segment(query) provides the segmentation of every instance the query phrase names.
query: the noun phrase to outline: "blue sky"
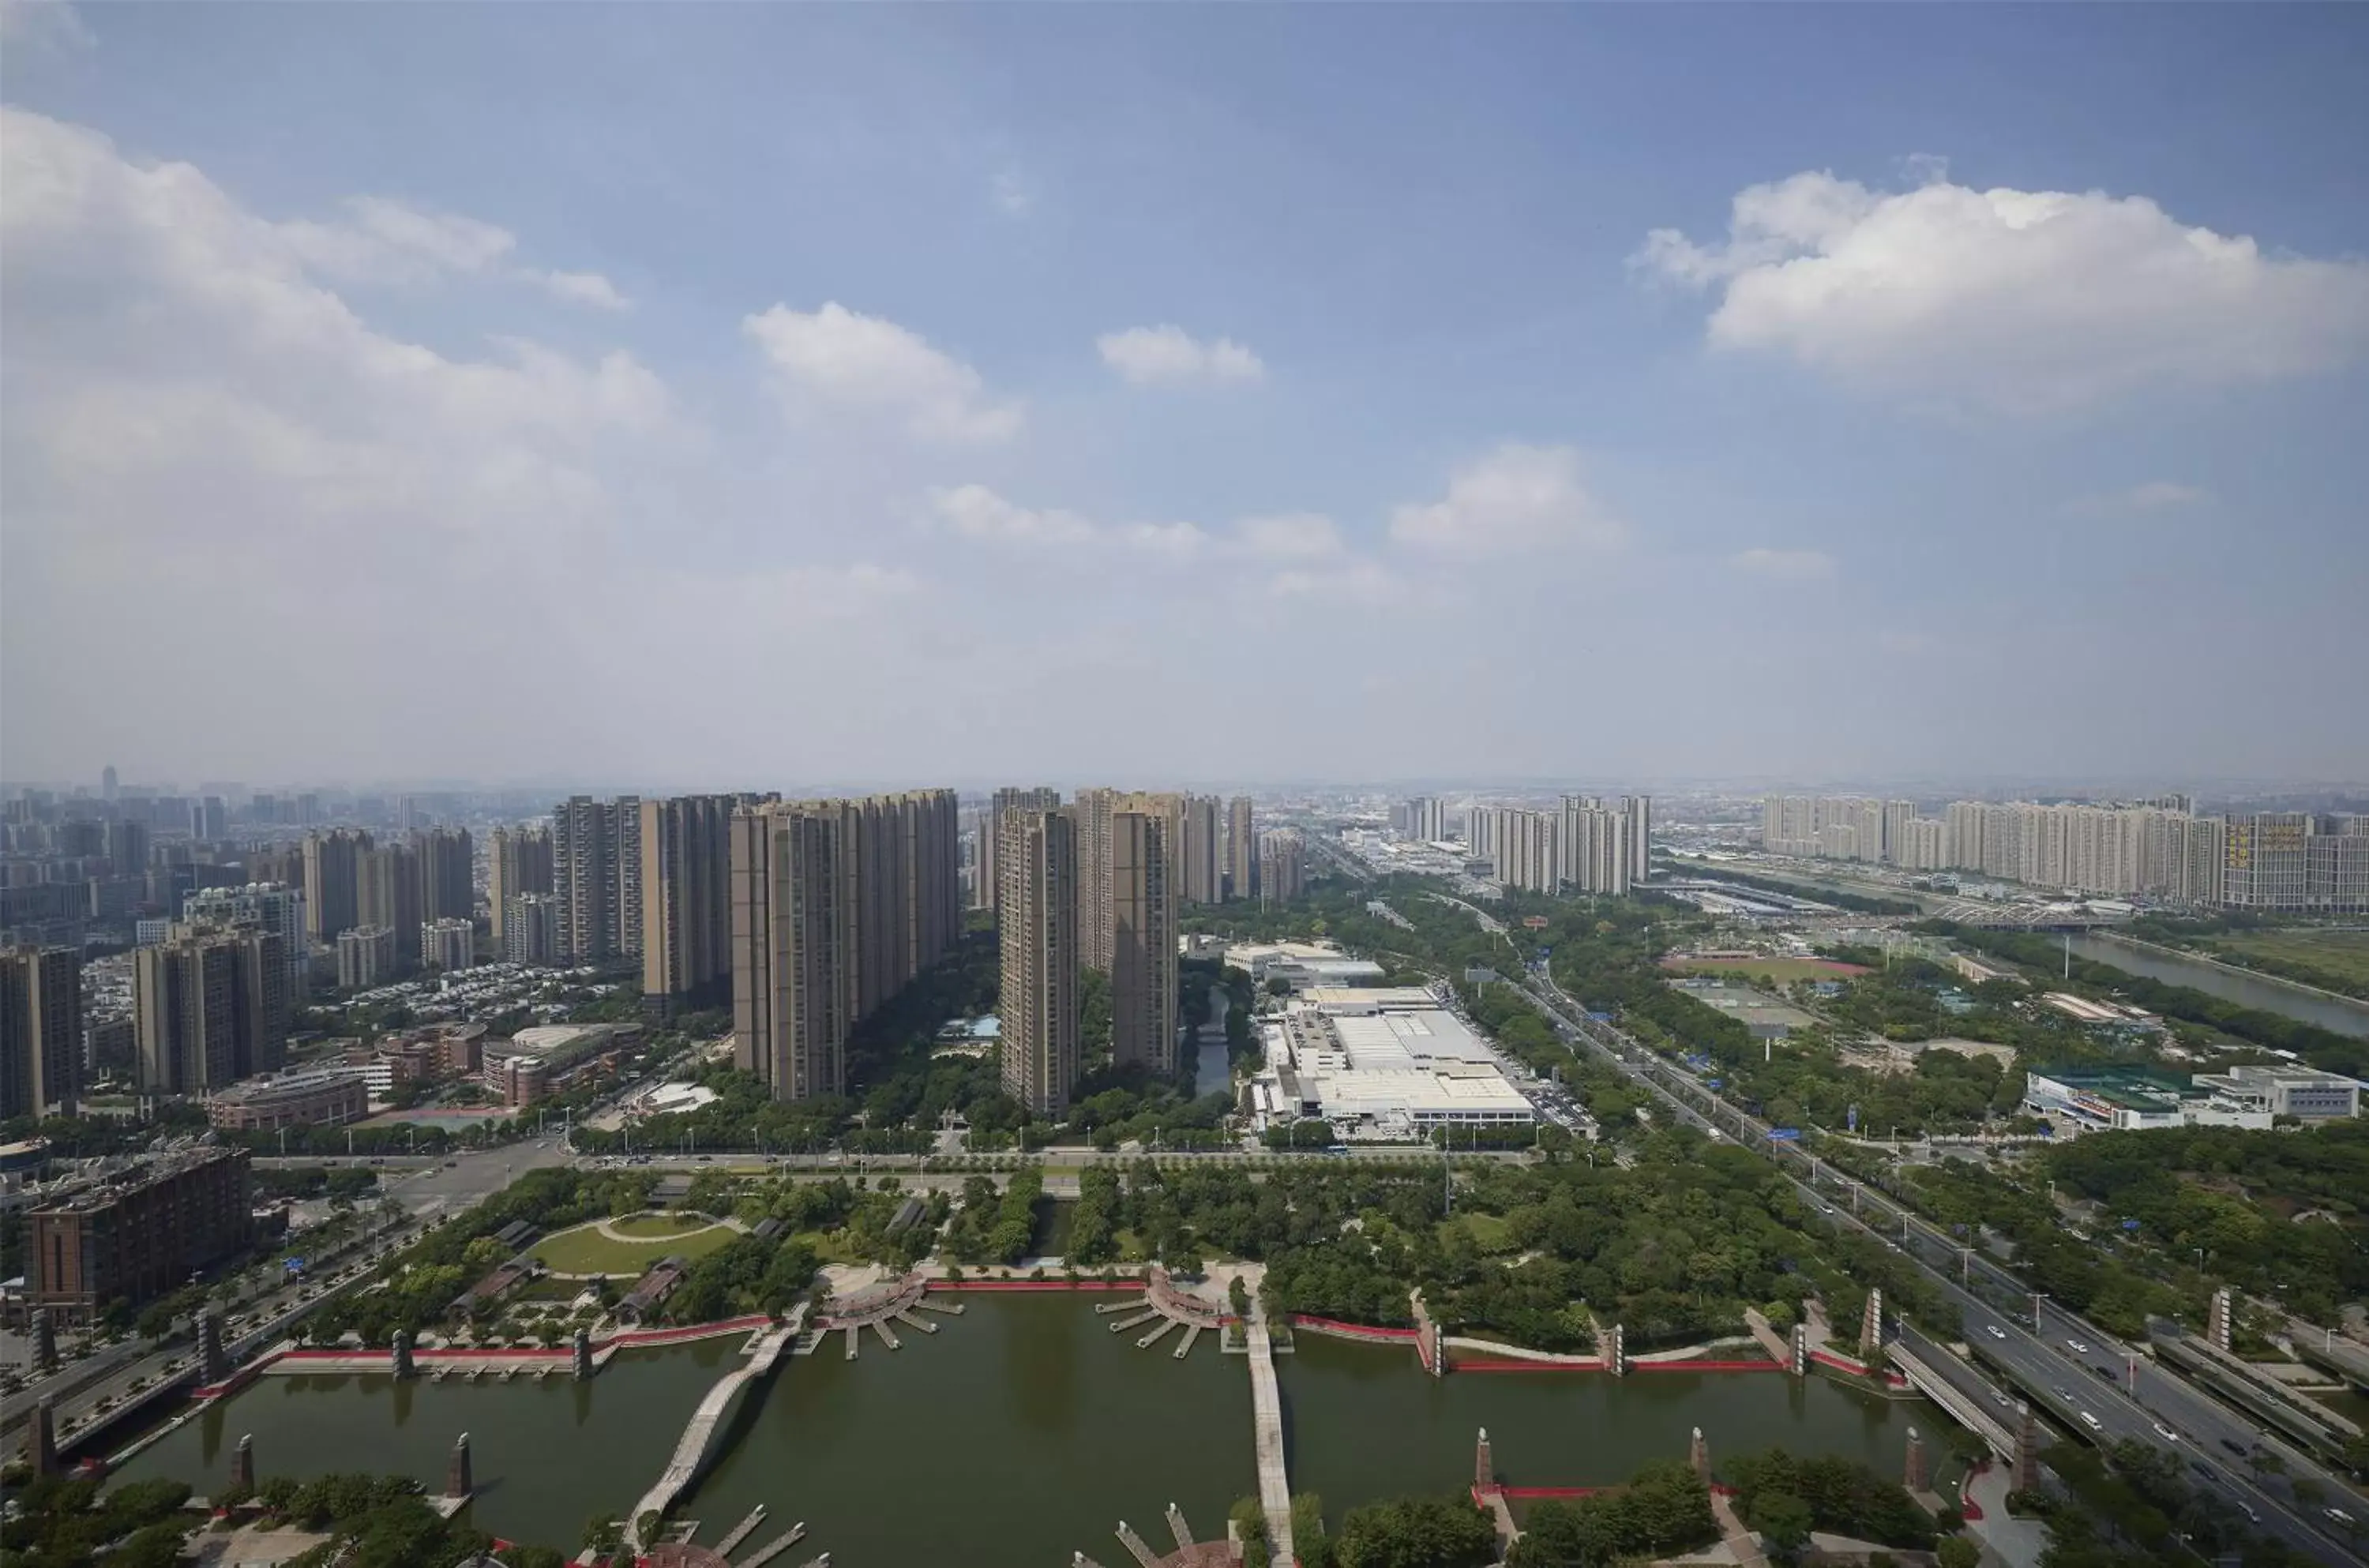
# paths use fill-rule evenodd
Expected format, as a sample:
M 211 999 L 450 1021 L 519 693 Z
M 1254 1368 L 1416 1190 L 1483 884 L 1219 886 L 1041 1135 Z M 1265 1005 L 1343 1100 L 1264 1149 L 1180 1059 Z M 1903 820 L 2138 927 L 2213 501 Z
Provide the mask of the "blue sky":
M 2123 783 L 2369 776 L 2362 630 L 2369 600 L 2369 113 L 2357 99 L 2369 20 L 2350 7 L 1468 7 L 48 6 L 8 4 L 0 471 L 7 773 L 587 778 L 689 785 L 888 779 L 1753 778 Z M 248 673 L 204 703 L 164 674 L 192 656 Z

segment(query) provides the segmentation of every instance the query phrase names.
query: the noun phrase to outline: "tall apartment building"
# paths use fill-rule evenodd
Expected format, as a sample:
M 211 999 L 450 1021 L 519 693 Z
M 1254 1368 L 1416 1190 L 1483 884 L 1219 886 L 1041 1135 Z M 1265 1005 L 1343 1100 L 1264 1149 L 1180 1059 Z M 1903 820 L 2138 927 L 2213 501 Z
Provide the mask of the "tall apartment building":
M 424 921 L 418 928 L 418 959 L 423 967 L 436 970 L 455 971 L 471 967 L 475 961 L 474 923 L 467 920 L 446 918 Z
M 1114 1064 L 1122 1067 L 1139 1065 L 1162 1076 L 1174 1070 L 1178 1016 L 1176 902 L 1169 853 L 1169 819 L 1162 813 L 1131 810 L 1114 813 L 1109 819 L 1112 859 L 1109 873 L 1113 908 L 1110 962 Z
M 2231 814 L 2225 818 L 2220 901 L 2227 907 L 2334 913 L 2369 910 L 2369 816 L 2320 816 L 2306 813 Z
M 340 989 L 355 991 L 370 990 L 391 981 L 398 975 L 397 933 L 390 926 L 372 924 L 358 926 L 340 933 L 334 945 L 337 979 Z
M 475 904 L 473 836 L 465 828 L 429 828 L 415 833 L 413 841 L 420 880 L 420 913 L 422 921 L 473 920 Z
M 81 953 L 70 947 L 26 947 L 0 952 L 0 1119 L 74 1112 L 80 1094 L 84 1037 L 81 996 Z
M 991 796 L 980 824 L 980 834 L 978 843 L 976 891 L 980 908 L 995 910 L 1001 886 L 995 859 L 1001 837 L 1001 817 L 1013 809 L 1037 810 L 1056 808 L 1061 805 L 1059 790 L 1047 786 L 1008 787 L 997 789 Z
M 510 901 L 521 894 L 548 895 L 553 891 L 552 843 L 548 830 L 501 826 L 493 831 L 487 860 L 490 931 L 496 952 L 506 957 L 511 956 L 505 934 Z
M 1391 826 L 1402 838 L 1427 842 L 1440 841 L 1448 837 L 1448 803 L 1438 796 L 1416 796 L 1401 802 L 1392 808 Z
M 228 810 L 224 799 L 219 795 L 207 795 L 189 803 L 189 829 L 192 839 L 201 843 L 218 842 L 228 834 Z
M 183 927 L 159 945 L 138 949 L 134 956 L 134 1020 L 141 1087 L 150 1093 L 201 1094 L 284 1065 L 291 1000 L 282 940 L 274 933 Z
M 638 813 L 639 859 L 642 874 L 642 954 L 644 1005 L 670 1017 L 679 1010 L 727 1004 L 731 995 L 731 818 L 736 810 L 760 802 L 760 796 L 716 795 L 642 800 Z
M 592 963 L 641 956 L 644 912 L 639 798 L 627 795 L 605 802 L 577 795 L 554 809 L 552 830 L 554 891 L 561 901 L 563 956 L 570 960 Z
M 846 1038 L 855 1025 L 950 950 L 960 936 L 958 814 L 951 791 L 926 791 L 861 798 L 757 803 L 736 809 L 727 824 L 730 889 L 730 963 L 737 1062 L 766 1082 L 778 1100 L 799 1100 L 844 1092 Z
M 360 922 L 359 915 L 360 863 L 372 847 L 370 834 L 357 830 L 337 830 L 308 834 L 303 844 L 303 876 L 308 940 L 315 946 L 333 941 L 338 933 Z
M 145 822 L 126 818 L 116 818 L 107 823 L 105 853 L 118 876 L 137 876 L 147 869 L 151 846 L 151 830 Z
M 1123 801 L 1134 798 L 1106 786 L 1078 789 L 1070 809 L 1075 826 L 1079 882 L 1080 963 L 1084 967 L 1110 974 L 1115 961 L 1116 910 L 1114 900 L 1114 818 Z
M 1179 891 L 1184 903 L 1214 904 L 1221 900 L 1223 889 L 1224 847 L 1223 802 L 1217 796 L 1182 795 L 1184 822 L 1178 859 L 1183 872 Z
M 1595 796 L 1564 796 L 1561 810 L 1562 881 L 1582 892 L 1626 896 L 1644 867 L 1638 858 L 1640 844 L 1649 831 L 1650 804 L 1644 796 L 1624 797 L 1616 807 Z
M 543 966 L 557 965 L 562 959 L 560 934 L 563 921 L 561 905 L 555 895 L 547 892 L 515 894 L 508 899 L 503 913 L 502 957 L 510 963 Z
M 1279 902 L 1296 899 L 1304 895 L 1306 885 L 1306 854 L 1303 836 L 1294 830 L 1275 830 L 1263 834 L 1260 839 L 1258 884 L 1262 899 Z
M 1079 1070 L 1080 1041 L 1077 878 L 1074 818 L 1059 809 L 1014 809 L 1002 813 L 996 854 L 1001 968 L 1001 1055 L 1003 1089 L 1034 1115 L 1049 1116 L 1066 1108 Z
M 287 965 L 292 1002 L 303 995 L 309 987 L 310 949 L 306 933 L 308 922 L 304 896 L 298 887 L 274 882 L 258 882 L 239 886 L 192 890 L 184 898 L 180 911 L 184 924 L 226 930 L 268 932 L 280 936 Z
M 1227 804 L 1227 878 L 1225 895 L 1230 899 L 1249 899 L 1258 896 L 1258 844 L 1253 805 L 1249 796 L 1233 796 Z
M 416 936 L 423 919 L 419 855 L 411 844 L 393 841 L 375 845 L 360 857 L 357 904 L 358 925 L 362 928 L 383 928 L 395 934 L 395 973 L 407 972 L 415 966 Z

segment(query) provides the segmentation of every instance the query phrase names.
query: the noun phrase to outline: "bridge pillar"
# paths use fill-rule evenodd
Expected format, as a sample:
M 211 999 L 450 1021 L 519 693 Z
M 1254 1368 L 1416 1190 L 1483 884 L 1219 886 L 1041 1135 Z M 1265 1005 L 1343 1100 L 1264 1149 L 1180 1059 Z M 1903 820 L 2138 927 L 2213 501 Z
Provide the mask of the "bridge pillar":
M 29 1327 L 34 1371 L 44 1373 L 54 1370 L 57 1365 L 56 1341 L 53 1319 L 46 1309 L 35 1310 L 31 1315 Z
M 396 1330 L 392 1338 L 390 1353 L 390 1374 L 397 1379 L 409 1379 L 417 1376 L 411 1333 L 406 1330 Z
M 200 1380 L 202 1384 L 210 1386 L 223 1382 L 228 1375 L 228 1366 L 222 1341 L 220 1318 L 211 1310 L 200 1313 L 197 1322 L 197 1355 Z
M 1444 1341 L 1444 1331 L 1436 1321 L 1426 1320 L 1426 1333 L 1430 1350 L 1429 1368 L 1432 1376 L 1436 1379 L 1444 1377 L 1447 1368 Z
M 243 1494 L 252 1494 L 256 1485 L 255 1463 L 252 1434 L 246 1434 L 239 1438 L 234 1456 L 230 1483 L 233 1491 Z
M 589 1328 L 579 1327 L 576 1330 L 573 1340 L 572 1374 L 578 1380 L 589 1379 L 595 1373 Z
M 1807 1324 L 1797 1322 L 1793 1327 L 1791 1338 L 1791 1370 L 1795 1377 L 1807 1376 L 1810 1365 Z
M 1929 1465 L 1922 1438 L 1915 1426 L 1907 1429 L 1904 1480 L 1904 1487 L 1913 1494 L 1930 1491 L 1930 1477 Z
M 1859 1359 L 1864 1365 L 1873 1368 L 1879 1357 L 1883 1343 L 1883 1305 L 1881 1288 L 1870 1290 L 1865 1303 L 1859 1343 Z
M 2207 1337 L 2215 1347 L 2227 1353 L 2231 1347 L 2233 1310 L 2233 1293 L 2231 1288 L 2224 1286 L 2214 1292 L 2208 1316 Z
M 1697 1426 L 1692 1429 L 1689 1449 L 1688 1462 L 1696 1476 L 1707 1484 L 1711 1479 L 1711 1465 L 1707 1440 L 1701 1428 Z
M 465 1498 L 474 1492 L 473 1472 L 469 1436 L 465 1431 L 457 1438 L 449 1459 L 445 1492 L 447 1498 Z
M 1491 1445 L 1485 1427 L 1479 1429 L 1476 1441 L 1474 1480 L 1475 1490 L 1485 1492 L 1493 1489 L 1495 1484 Z
M 2012 1462 L 2012 1487 L 2017 1490 L 2031 1490 L 2039 1484 L 2039 1441 L 2037 1423 L 2028 1401 L 2019 1401 L 2015 1448 Z
M 36 1475 L 55 1474 L 61 1467 L 55 1439 L 55 1418 L 52 1402 L 45 1397 L 35 1403 L 27 1443 L 27 1462 Z
M 1606 1349 L 1603 1354 L 1606 1369 L 1617 1377 L 1625 1376 L 1630 1369 L 1625 1352 L 1623 1325 L 1616 1322 L 1610 1327 Z

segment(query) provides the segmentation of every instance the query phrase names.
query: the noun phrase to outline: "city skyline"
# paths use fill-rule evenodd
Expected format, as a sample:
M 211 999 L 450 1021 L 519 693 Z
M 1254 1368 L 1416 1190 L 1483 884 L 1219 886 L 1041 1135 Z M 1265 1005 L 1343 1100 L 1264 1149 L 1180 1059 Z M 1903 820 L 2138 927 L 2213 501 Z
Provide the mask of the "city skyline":
M 1037 14 L 796 10 L 574 12 L 555 29 L 512 12 L 11 6 L 6 78 L 5 670 L 8 773 L 42 779 L 176 767 L 269 776 L 625 775 L 670 791 L 726 781 L 1174 777 L 1176 715 L 1140 691 L 1310 688 L 1282 733 L 1209 726 L 1191 750 L 1211 780 L 1471 773 L 1574 783 L 1715 775 L 1809 784 L 1928 775 L 2362 778 L 2369 740 L 2346 638 L 2369 561 L 2359 526 L 2369 246 L 2345 60 L 2369 23 L 2350 11 L 1732 13 L 1714 29 L 1652 10 Z M 568 670 L 524 702 L 461 702 L 389 657 L 431 626 L 441 659 L 480 671 Z M 253 698 L 188 704 L 155 681 L 202 628 L 209 656 L 273 672 Z M 791 727 L 757 724 L 785 670 L 822 670 Z M 1436 758 L 1407 759 L 1398 727 L 1418 714 Z M 1697 121 L 1702 144 L 1637 128 Z M 633 101 L 632 132 L 588 104 Z

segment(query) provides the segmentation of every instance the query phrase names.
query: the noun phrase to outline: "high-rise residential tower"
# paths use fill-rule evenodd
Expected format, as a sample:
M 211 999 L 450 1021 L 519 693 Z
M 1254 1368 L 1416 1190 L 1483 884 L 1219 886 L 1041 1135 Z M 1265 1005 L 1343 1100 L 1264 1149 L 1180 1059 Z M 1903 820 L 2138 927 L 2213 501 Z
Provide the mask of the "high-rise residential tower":
M 1304 839 L 1299 831 L 1291 830 L 1275 830 L 1261 835 L 1259 850 L 1260 864 L 1259 881 L 1262 899 L 1284 903 L 1302 897 L 1306 889 L 1306 858 Z
M 422 921 L 454 920 L 470 921 L 474 916 L 475 904 L 473 837 L 465 828 L 441 827 L 418 830 L 413 839 L 420 881 L 420 912 Z
M 1253 898 L 1257 893 L 1258 846 L 1253 801 L 1248 795 L 1237 795 L 1228 801 L 1226 842 L 1227 859 L 1226 898 L 1235 900 Z
M 83 1046 L 80 951 L 68 947 L 28 947 L 0 951 L 0 1119 L 74 1112 L 80 1094 Z
M 494 830 L 487 856 L 488 893 L 492 936 L 497 954 L 521 962 L 509 950 L 506 934 L 511 899 L 522 895 L 549 895 L 553 887 L 552 846 L 548 830 L 502 826 Z M 537 962 L 550 961 L 548 954 Z
M 561 902 L 564 957 L 594 963 L 640 956 L 643 940 L 643 893 L 639 797 L 622 796 L 609 802 L 576 795 L 554 809 L 552 829 L 553 889 Z
M 358 830 L 338 830 L 308 834 L 303 844 L 303 875 L 308 938 L 315 946 L 333 940 L 340 933 L 359 923 L 360 862 L 372 847 L 371 835 Z
M 1076 827 L 1080 922 L 1080 961 L 1082 966 L 1109 974 L 1113 966 L 1113 936 L 1115 926 L 1113 871 L 1114 854 L 1114 816 L 1123 797 L 1113 788 L 1094 787 L 1077 790 L 1071 812 Z
M 757 803 L 756 795 L 718 795 L 642 800 L 637 823 L 642 879 L 642 930 L 643 994 L 645 1006 L 669 1016 L 681 1009 L 721 1005 L 730 1001 L 731 952 L 731 817 L 741 806 Z
M 1035 1116 L 1050 1116 L 1067 1107 L 1079 1069 L 1080 1043 L 1077 879 L 1074 818 L 1059 809 L 1014 807 L 1001 814 L 996 854 L 1001 968 L 1001 1055 L 1003 1089 Z
M 360 856 L 359 864 L 358 925 L 364 927 L 383 927 L 395 934 L 395 971 L 399 974 L 414 968 L 418 951 L 418 938 L 422 921 L 420 853 L 409 843 L 389 842 L 376 845 Z
M 142 1089 L 152 1093 L 208 1094 L 252 1074 L 279 1070 L 284 1063 L 290 1002 L 285 956 L 278 934 L 260 931 L 227 931 L 177 926 L 166 943 L 135 951 L 134 1018 Z
M 1109 876 L 1113 910 L 1110 959 L 1113 1060 L 1118 1066 L 1140 1065 L 1160 1075 L 1174 1070 L 1178 1015 L 1176 907 L 1169 853 L 1169 819 L 1161 813 L 1131 810 L 1113 813 L 1109 819 L 1112 859 Z
M 1059 790 L 1048 786 L 1007 787 L 994 791 L 979 825 L 977 887 L 979 908 L 996 909 L 1000 880 L 995 861 L 1001 840 L 1001 815 L 1012 809 L 1051 809 L 1061 805 Z

